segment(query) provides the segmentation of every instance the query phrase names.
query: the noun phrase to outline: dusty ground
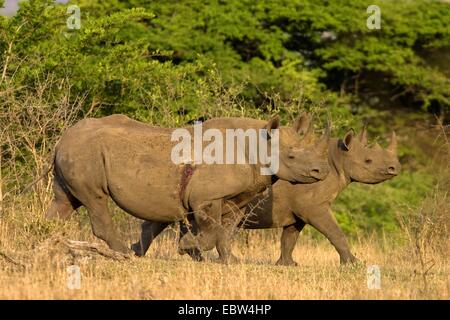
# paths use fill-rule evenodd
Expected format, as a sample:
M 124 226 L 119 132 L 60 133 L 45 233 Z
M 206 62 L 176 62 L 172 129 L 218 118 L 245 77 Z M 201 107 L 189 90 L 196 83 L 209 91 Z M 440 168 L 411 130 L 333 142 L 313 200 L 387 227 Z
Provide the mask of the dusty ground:
M 169 232 L 159 239 L 144 258 L 133 258 L 117 261 L 97 254 L 83 255 L 75 258 L 51 242 L 53 235 L 24 251 L 13 250 L 19 241 L 10 241 L 14 233 L 18 239 L 26 239 L 19 233 L 0 221 L 0 238 L 4 255 L 0 257 L 0 299 L 449 299 L 449 269 L 446 256 L 441 254 L 428 255 L 424 266 L 415 257 L 406 243 L 404 247 L 391 245 L 390 239 L 367 239 L 352 243 L 356 256 L 365 261 L 366 266 L 339 268 L 339 258 L 333 247 L 325 240 L 314 240 L 306 235 L 301 238 L 294 252 L 294 258 L 300 265 L 296 267 L 278 267 L 274 265 L 279 253 L 278 242 L 280 231 L 241 231 L 235 242 L 235 250 L 243 263 L 232 265 L 214 263 L 215 253 L 208 254 L 208 262 L 192 262 L 188 257 L 177 255 L 175 236 Z M 81 289 L 70 290 L 67 286 L 67 267 L 70 263 L 79 265 L 81 272 Z M 88 225 L 77 231 L 78 223 L 73 222 L 68 224 L 65 237 L 99 242 L 90 235 Z M 370 290 L 367 285 L 367 265 L 379 265 L 381 272 L 381 288 Z M 8 260 L 6 256 L 26 266 L 19 266 Z M 131 229 L 136 230 L 134 224 Z

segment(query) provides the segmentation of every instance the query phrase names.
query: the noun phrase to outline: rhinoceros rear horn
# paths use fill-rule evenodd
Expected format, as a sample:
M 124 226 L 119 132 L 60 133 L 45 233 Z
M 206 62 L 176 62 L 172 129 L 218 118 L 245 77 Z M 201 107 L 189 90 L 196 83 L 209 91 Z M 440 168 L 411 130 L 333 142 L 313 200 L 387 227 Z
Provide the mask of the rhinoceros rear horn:
M 364 125 L 364 126 L 359 135 L 359 139 L 361 144 L 366 145 L 367 143 L 367 125 Z
M 268 138 L 270 138 L 272 134 L 272 130 L 277 129 L 279 129 L 280 125 L 280 119 L 279 115 L 276 115 L 269 119 L 264 129 L 268 130 L 267 131 Z
M 397 140 L 396 135 L 394 130 L 391 135 L 390 143 L 389 144 L 387 148 L 388 151 L 395 153 L 397 152 Z
M 293 129 L 299 134 L 304 135 L 308 135 L 312 134 L 313 130 L 311 119 L 311 117 L 305 112 L 304 112 L 296 119 L 293 125 Z

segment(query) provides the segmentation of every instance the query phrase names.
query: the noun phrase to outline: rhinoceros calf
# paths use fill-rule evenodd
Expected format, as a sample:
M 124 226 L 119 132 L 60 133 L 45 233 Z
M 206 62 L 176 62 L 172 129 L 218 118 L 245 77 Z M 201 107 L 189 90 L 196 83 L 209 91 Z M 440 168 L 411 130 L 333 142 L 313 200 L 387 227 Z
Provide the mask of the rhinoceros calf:
M 331 139 L 329 145 L 328 158 L 331 169 L 329 175 L 322 181 L 312 184 L 293 184 L 287 181 L 277 181 L 273 186 L 269 186 L 265 192 L 256 196 L 245 208 L 248 217 L 240 223 L 245 229 L 262 229 L 284 227 L 281 239 L 281 256 L 277 262 L 278 265 L 297 265 L 292 258 L 292 253 L 299 235 L 306 223 L 310 224 L 327 237 L 339 253 L 341 263 L 353 262 L 358 261 L 350 251 L 346 238 L 331 212 L 331 205 L 338 195 L 353 181 L 369 184 L 379 183 L 398 175 L 401 169 L 396 150 L 397 146 L 395 133 L 392 134 L 391 141 L 386 150 L 375 144 L 371 149 L 367 145 L 366 129 L 364 128 L 357 138 L 352 131 L 348 132 L 343 139 Z M 148 248 L 149 244 L 163 228 L 158 223 L 144 222 L 142 226 L 142 232 L 141 241 L 147 241 L 143 246 Z M 223 223 L 230 224 L 227 220 L 235 219 L 224 215 Z M 199 259 L 198 254 L 192 258 Z
M 341 264 L 358 261 L 351 252 L 345 236 L 332 213 L 331 205 L 338 195 L 352 182 L 359 182 L 367 184 L 377 184 L 392 178 L 400 173 L 401 167 L 396 153 L 397 143 L 394 131 L 389 145 L 385 150 L 377 143 L 372 147 L 367 146 L 366 130 L 365 127 L 357 137 L 352 131 L 347 133 L 343 139 L 331 139 L 328 154 L 331 170 L 326 179 L 315 184 L 307 185 L 292 184 L 284 181 L 279 181 L 269 188 L 269 196 L 258 195 L 246 209 L 252 211 L 252 216 L 242 223 L 246 229 L 258 229 L 284 227 L 281 238 L 281 255 L 277 262 L 278 265 L 296 265 L 292 257 L 292 253 L 299 235 L 306 223 L 311 225 L 325 236 L 336 249 L 340 257 Z
M 195 238 L 190 233 L 180 240 L 180 250 L 190 250 L 194 248 L 209 250 L 216 246 L 223 259 L 228 260 L 231 256 L 228 234 L 220 231 L 223 200 L 238 197 L 249 199 L 272 183 L 272 176 L 260 175 L 261 164 L 241 164 L 237 165 L 223 164 L 175 164 L 170 156 L 176 143 L 172 139 L 173 129 L 153 127 L 120 115 L 115 115 L 103 118 L 82 120 L 65 132 L 55 148 L 54 167 L 54 189 L 55 197 L 47 214 L 48 218 L 56 217 L 65 218 L 82 205 L 87 208 L 94 234 L 105 241 L 114 250 L 127 253 L 131 250 L 119 239 L 108 210 L 107 201 L 109 197 L 126 212 L 141 219 L 169 223 L 181 220 L 192 211 L 200 232 Z M 279 169 L 275 176 L 292 181 L 311 183 L 325 178 L 329 170 L 326 156 L 328 137 L 324 137 L 318 145 L 306 138 L 310 121 L 308 115 L 301 115 L 292 128 L 280 128 L 279 118 L 275 117 L 268 121 L 245 118 L 220 118 L 210 122 L 210 126 L 223 131 L 227 128 L 242 128 L 267 129 L 265 138 L 268 145 L 273 129 L 279 129 Z

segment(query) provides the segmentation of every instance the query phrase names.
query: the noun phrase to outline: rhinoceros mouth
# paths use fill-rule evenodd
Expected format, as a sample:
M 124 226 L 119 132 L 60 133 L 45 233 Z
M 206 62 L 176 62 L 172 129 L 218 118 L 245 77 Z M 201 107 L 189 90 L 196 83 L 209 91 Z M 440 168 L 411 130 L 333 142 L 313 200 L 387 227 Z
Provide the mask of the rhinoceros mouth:
M 297 184 L 305 184 L 314 183 L 322 180 L 317 178 L 316 178 L 312 176 L 301 176 L 301 178 L 290 181 Z
M 398 173 L 393 173 L 385 171 L 382 171 L 381 174 L 385 177 L 389 178 L 389 179 L 394 177 L 398 175 Z

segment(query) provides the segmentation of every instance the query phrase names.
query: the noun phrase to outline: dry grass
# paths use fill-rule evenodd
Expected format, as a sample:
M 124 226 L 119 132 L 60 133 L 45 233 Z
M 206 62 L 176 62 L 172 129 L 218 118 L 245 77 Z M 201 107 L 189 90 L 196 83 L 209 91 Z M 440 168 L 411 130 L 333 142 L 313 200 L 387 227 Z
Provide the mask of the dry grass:
M 294 252 L 294 257 L 299 263 L 299 267 L 278 267 L 273 265 L 278 257 L 280 230 L 260 231 L 240 231 L 235 243 L 235 251 L 242 261 L 239 265 L 225 265 L 214 263 L 215 253 L 209 253 L 207 262 L 193 262 L 186 256 L 178 256 L 175 230 L 168 230 L 155 242 L 145 258 L 134 257 L 121 261 L 106 258 L 100 255 L 74 256 L 47 241 L 53 237 L 63 235 L 69 239 L 95 241 L 83 212 L 67 223 L 49 224 L 36 215 L 24 220 L 25 215 L 7 211 L 7 219 L 0 220 L 0 249 L 16 261 L 26 264 L 25 269 L 0 256 L 0 299 L 449 299 L 449 268 L 446 256 L 436 251 L 426 253 L 433 261 L 433 267 L 425 274 L 426 284 L 423 280 L 421 261 L 416 256 L 408 240 L 403 246 L 395 245 L 387 240 L 379 241 L 372 239 L 361 240 L 353 244 L 355 254 L 368 265 L 379 264 L 381 271 L 381 290 L 370 290 L 367 286 L 366 266 L 339 268 L 337 252 L 324 240 L 317 241 L 307 237 L 301 238 Z M 115 218 L 130 243 L 137 237 L 138 221 L 118 213 Z M 68 290 L 66 267 L 75 263 L 81 267 L 81 288 L 77 290 Z M 19 220 L 23 228 L 16 228 Z

